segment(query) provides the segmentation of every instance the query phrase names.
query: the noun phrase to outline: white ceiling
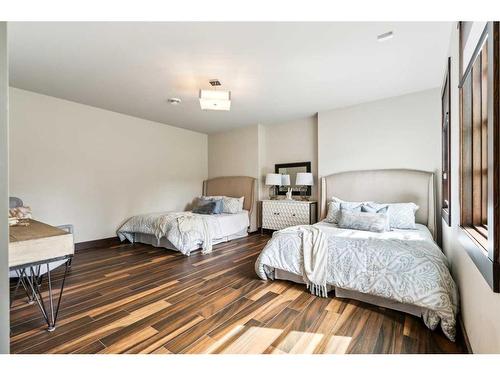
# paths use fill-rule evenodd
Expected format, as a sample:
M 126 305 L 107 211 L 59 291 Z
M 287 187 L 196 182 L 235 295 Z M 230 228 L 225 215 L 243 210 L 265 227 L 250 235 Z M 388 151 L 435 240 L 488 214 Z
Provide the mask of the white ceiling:
M 12 86 L 180 127 L 208 133 L 260 123 L 269 124 L 312 115 L 320 111 L 437 87 L 441 82 L 452 24 L 448 22 L 396 23 L 351 22 L 335 23 L 152 23 L 148 22 L 84 23 L 21 23 L 9 23 L 10 81 Z M 198 100 L 198 89 L 208 87 L 208 79 L 219 78 L 225 88 L 232 91 L 231 112 L 201 111 Z M 384 43 L 377 42 L 376 35 L 394 30 L 394 38 Z M 181 97 L 182 104 L 175 106 L 166 103 L 169 97 Z

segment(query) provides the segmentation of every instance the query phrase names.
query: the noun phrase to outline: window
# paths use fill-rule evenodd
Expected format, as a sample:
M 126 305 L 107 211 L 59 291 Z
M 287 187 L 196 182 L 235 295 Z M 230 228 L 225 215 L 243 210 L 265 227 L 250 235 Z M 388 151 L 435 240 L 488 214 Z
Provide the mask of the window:
M 474 57 L 469 69 L 465 72 L 461 91 L 462 115 L 461 137 L 462 141 L 461 154 L 462 171 L 461 222 L 462 227 L 469 232 L 480 245 L 487 249 L 487 234 L 488 185 L 487 134 L 488 122 L 487 103 L 488 68 L 487 64 L 488 52 L 487 34 L 484 34 L 479 43 L 480 48 Z
M 474 51 L 460 82 L 460 203 L 460 223 L 462 231 L 467 237 L 462 242 L 485 278 L 496 292 L 500 290 L 499 255 L 500 226 L 499 171 L 500 161 L 498 155 L 500 151 L 499 126 L 499 79 L 498 75 L 499 53 L 499 22 L 489 22 L 485 28 Z
M 450 153 L 450 103 L 451 101 L 450 78 L 451 58 L 448 58 L 446 73 L 441 93 L 442 118 L 441 122 L 442 128 L 442 191 L 441 210 L 442 216 L 448 225 L 451 225 L 451 201 L 450 197 L 451 193 L 451 189 L 450 172 L 451 168 Z

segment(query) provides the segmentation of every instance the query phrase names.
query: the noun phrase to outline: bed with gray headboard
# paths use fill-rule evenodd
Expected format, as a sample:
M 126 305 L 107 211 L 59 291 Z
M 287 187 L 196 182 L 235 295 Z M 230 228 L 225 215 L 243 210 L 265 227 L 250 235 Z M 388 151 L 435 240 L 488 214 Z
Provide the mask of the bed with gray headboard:
M 235 213 L 225 213 L 211 215 L 193 214 L 189 211 L 183 212 L 162 212 L 150 214 L 136 215 L 126 220 L 116 232 L 121 240 L 126 239 L 133 243 L 138 242 L 181 252 L 185 255 L 189 255 L 193 251 L 202 247 L 206 249 L 206 243 L 216 244 L 247 236 L 250 226 L 256 219 L 255 199 L 256 179 L 248 176 L 225 176 L 204 180 L 202 190 L 202 196 L 210 196 L 238 198 L 243 197 L 243 210 Z M 194 197 L 194 203 L 198 202 L 198 197 Z M 187 222 L 192 222 L 186 230 Z M 193 221 L 193 217 L 199 218 Z
M 321 178 L 320 205 L 320 220 L 324 219 L 327 213 L 327 204 L 332 197 L 338 197 L 346 201 L 366 201 L 400 203 L 412 202 L 420 206 L 416 213 L 416 222 L 425 225 L 435 238 L 436 234 L 435 192 L 434 173 L 420 170 L 400 169 L 381 169 L 375 170 L 349 171 L 332 174 Z
M 326 285 L 329 290 L 334 290 L 336 297 L 353 299 L 423 317 L 428 327 L 435 328 L 439 321 L 449 339 L 454 339 L 455 319 L 458 303 L 457 291 L 449 270 L 446 258 L 435 242 L 436 229 L 435 191 L 434 173 L 426 171 L 401 169 L 350 171 L 332 174 L 321 178 L 320 205 L 320 221 L 326 218 L 330 201 L 335 197 L 349 202 L 413 203 L 419 207 L 415 214 L 414 229 L 395 229 L 385 230 L 381 233 L 343 228 L 334 223 L 321 221 L 313 226 L 319 230 L 325 238 L 327 257 Z M 304 284 L 303 252 L 304 246 L 301 229 L 289 228 L 274 234 L 257 259 L 255 267 L 257 274 L 263 279 L 282 279 Z

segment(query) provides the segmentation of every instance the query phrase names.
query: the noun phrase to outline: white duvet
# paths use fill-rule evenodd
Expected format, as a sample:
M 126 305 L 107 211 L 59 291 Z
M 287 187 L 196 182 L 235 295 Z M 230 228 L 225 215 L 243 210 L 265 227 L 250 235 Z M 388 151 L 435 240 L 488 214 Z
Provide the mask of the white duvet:
M 458 296 L 456 286 L 449 272 L 447 259 L 433 240 L 431 234 L 425 226 L 417 224 L 417 230 L 396 230 L 378 233 L 338 228 L 331 224 L 322 222 L 314 225 L 323 231 L 327 237 L 328 251 L 327 274 L 327 284 L 345 289 L 373 295 L 402 303 L 411 304 L 422 308 L 424 323 L 433 330 L 441 321 L 442 330 L 451 341 L 455 339 L 456 316 L 458 308 Z M 263 279 L 274 278 L 274 270 L 279 269 L 303 276 L 303 258 L 300 238 L 297 232 L 277 231 L 260 254 L 255 266 L 257 274 Z
M 127 239 L 131 242 L 134 242 L 134 234 L 139 233 L 143 234 L 154 235 L 158 240 L 163 237 L 167 238 L 179 251 L 185 255 L 189 255 L 192 250 L 201 247 L 205 250 L 211 249 L 211 242 L 227 237 L 245 230 L 249 224 L 248 210 L 235 214 L 226 214 L 210 215 L 194 214 L 190 212 L 166 212 L 138 215 L 131 217 L 118 229 L 117 234 L 121 241 Z

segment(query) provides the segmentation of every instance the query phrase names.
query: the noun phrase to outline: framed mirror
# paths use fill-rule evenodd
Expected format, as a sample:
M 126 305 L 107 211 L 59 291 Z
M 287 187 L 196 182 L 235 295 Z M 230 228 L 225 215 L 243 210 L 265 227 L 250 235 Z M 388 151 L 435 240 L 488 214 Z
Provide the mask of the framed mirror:
M 277 195 L 285 195 L 289 187 L 292 188 L 292 195 L 300 195 L 300 187 L 295 185 L 296 178 L 296 174 L 300 172 L 311 172 L 311 162 L 298 162 L 296 163 L 291 163 L 275 164 L 275 173 L 280 174 L 288 174 L 290 177 L 290 186 L 279 186 L 277 190 Z M 311 197 L 311 186 L 308 185 L 306 195 Z

